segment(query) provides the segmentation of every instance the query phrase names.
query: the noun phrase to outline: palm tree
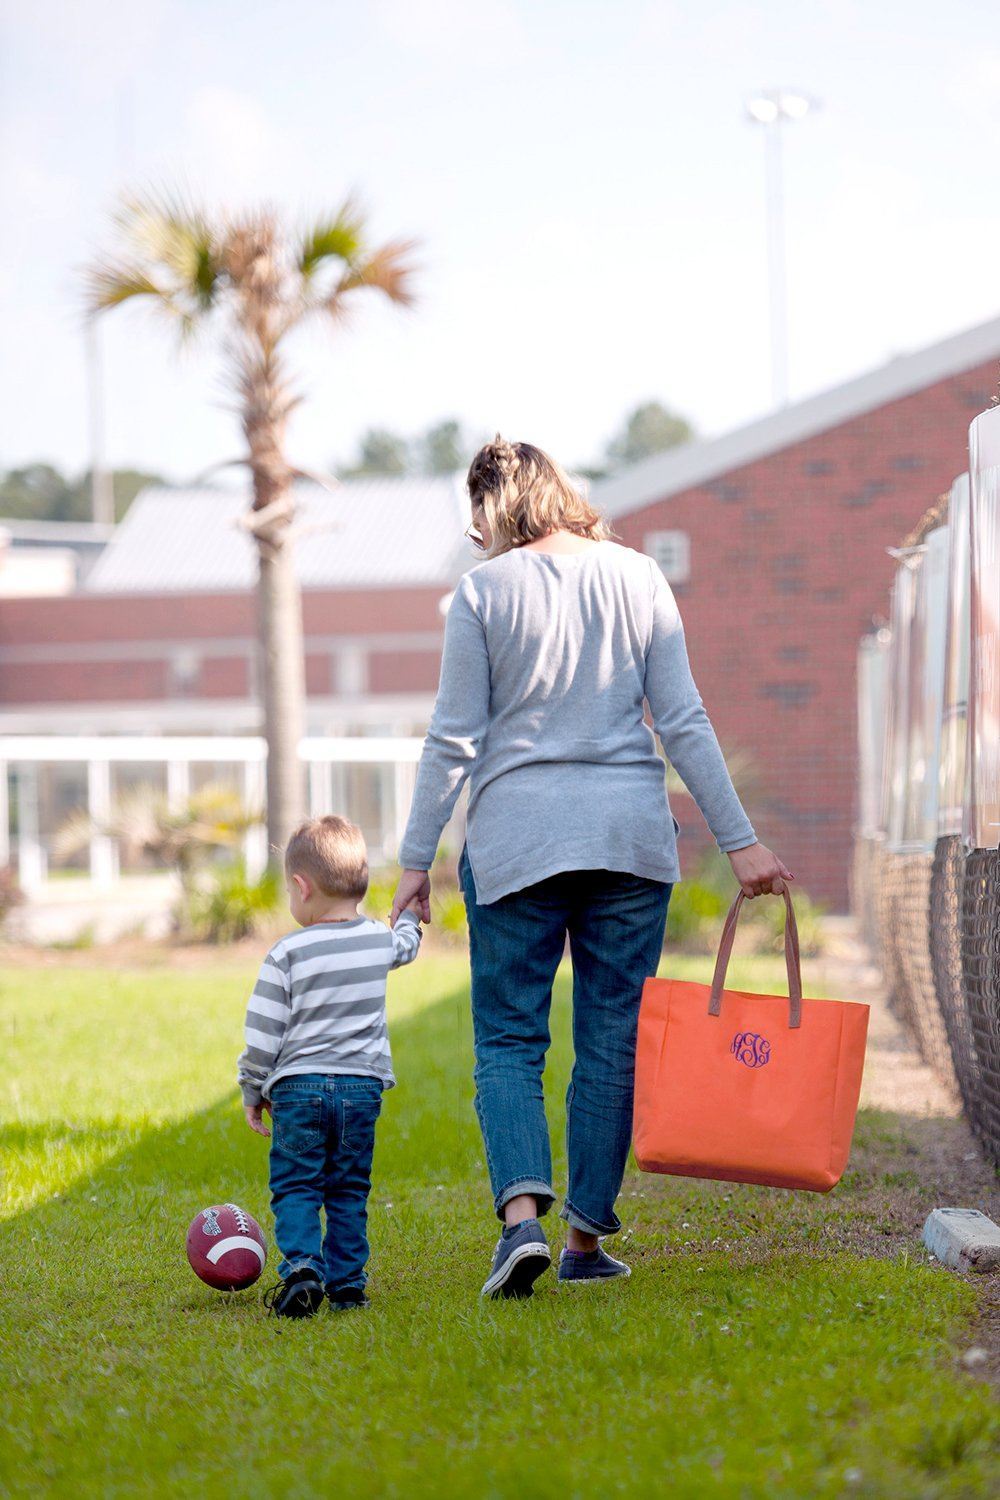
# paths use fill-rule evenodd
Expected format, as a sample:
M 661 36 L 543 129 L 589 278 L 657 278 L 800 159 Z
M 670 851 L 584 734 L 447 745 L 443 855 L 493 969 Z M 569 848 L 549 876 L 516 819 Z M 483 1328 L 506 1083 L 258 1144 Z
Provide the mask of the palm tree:
M 87 271 L 87 307 L 93 316 L 136 299 L 145 299 L 168 316 L 184 340 L 207 324 L 220 335 L 247 445 L 246 463 L 252 475 L 253 505 L 244 520 L 259 553 L 258 626 L 264 728 L 267 742 L 267 834 L 272 859 L 304 812 L 304 786 L 297 746 L 304 731 L 305 690 L 301 598 L 293 560 L 294 479 L 303 475 L 286 458 L 286 421 L 297 403 L 284 352 L 290 332 L 319 315 L 331 325 L 342 326 L 359 294 L 368 288 L 403 306 L 413 304 L 413 240 L 395 240 L 374 247 L 369 243 L 365 215 L 353 198 L 299 232 L 286 229 L 269 208 L 213 219 L 182 200 L 150 194 L 125 198 L 115 217 L 118 244 L 112 254 L 95 262 Z

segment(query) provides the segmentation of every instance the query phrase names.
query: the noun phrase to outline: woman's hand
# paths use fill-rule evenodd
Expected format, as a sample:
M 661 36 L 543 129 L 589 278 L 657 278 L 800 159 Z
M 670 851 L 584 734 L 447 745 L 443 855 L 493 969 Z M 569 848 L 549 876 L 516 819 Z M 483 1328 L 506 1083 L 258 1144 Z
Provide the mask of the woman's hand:
M 415 902 L 423 923 L 431 923 L 430 897 L 431 893 L 431 884 L 429 872 L 420 870 L 404 869 L 394 896 L 389 926 L 394 927 L 401 912 Z
M 792 874 L 772 851 L 759 842 L 728 853 L 735 876 L 745 896 L 751 899 L 762 894 L 781 894 L 783 882 L 794 880 Z

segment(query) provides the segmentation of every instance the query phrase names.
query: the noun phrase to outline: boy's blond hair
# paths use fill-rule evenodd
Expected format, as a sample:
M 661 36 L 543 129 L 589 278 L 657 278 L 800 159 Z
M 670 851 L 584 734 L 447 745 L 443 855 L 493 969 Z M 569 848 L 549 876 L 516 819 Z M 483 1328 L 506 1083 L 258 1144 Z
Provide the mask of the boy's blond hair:
M 324 895 L 362 899 L 368 890 L 369 876 L 366 844 L 360 828 L 345 818 L 335 815 L 328 815 L 306 821 L 292 833 L 285 851 L 285 870 L 288 875 L 299 874 L 308 877 Z

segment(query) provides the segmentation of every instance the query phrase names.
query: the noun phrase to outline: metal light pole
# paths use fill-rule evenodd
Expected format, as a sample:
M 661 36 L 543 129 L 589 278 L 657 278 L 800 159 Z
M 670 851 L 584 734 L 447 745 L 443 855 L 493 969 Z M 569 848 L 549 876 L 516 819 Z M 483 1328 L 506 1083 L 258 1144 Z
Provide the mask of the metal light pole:
M 86 369 L 89 415 L 91 494 L 92 521 L 104 525 L 113 525 L 115 521 L 115 506 L 112 474 L 104 467 L 104 405 L 103 374 L 98 331 L 93 317 L 87 319 L 85 326 Z
M 788 352 L 782 140 L 782 126 L 785 121 L 800 119 L 818 106 L 816 101 L 800 93 L 786 90 L 769 90 L 751 96 L 746 103 L 747 114 L 751 122 L 764 126 L 770 323 L 772 401 L 776 407 L 788 402 Z
M 95 319 L 89 316 L 84 329 L 91 475 L 91 512 L 93 522 L 108 526 L 115 524 L 114 474 L 104 464 L 105 421 L 105 387 L 100 336 Z M 118 90 L 116 102 L 116 130 L 117 174 L 119 186 L 125 183 L 131 174 L 133 165 L 135 129 L 134 120 L 134 95 L 131 85 L 122 85 Z

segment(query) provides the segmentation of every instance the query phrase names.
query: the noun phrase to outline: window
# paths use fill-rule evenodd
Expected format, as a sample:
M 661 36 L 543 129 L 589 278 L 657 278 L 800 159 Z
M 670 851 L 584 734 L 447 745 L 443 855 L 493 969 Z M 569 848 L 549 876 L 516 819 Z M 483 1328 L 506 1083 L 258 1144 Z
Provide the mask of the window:
M 169 662 L 169 691 L 172 696 L 183 697 L 192 695 L 197 691 L 202 663 L 201 656 L 197 651 L 185 648 L 172 652 Z
M 644 540 L 644 551 L 658 564 L 669 583 L 683 583 L 688 580 L 690 573 L 690 538 L 688 534 L 680 531 L 659 531 L 647 534 Z

